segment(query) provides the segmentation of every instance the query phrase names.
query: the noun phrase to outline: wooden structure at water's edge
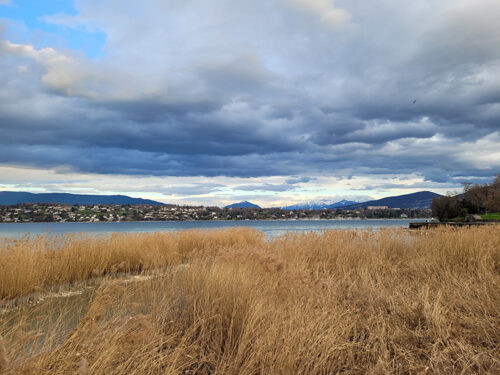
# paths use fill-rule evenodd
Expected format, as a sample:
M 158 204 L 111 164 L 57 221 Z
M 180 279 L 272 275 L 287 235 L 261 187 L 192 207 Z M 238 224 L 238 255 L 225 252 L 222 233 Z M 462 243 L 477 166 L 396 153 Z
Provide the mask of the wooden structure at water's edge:
M 475 222 L 415 222 L 409 223 L 409 229 L 425 229 L 434 228 L 442 226 L 461 227 L 479 226 L 484 225 L 500 224 L 500 221 L 479 221 Z

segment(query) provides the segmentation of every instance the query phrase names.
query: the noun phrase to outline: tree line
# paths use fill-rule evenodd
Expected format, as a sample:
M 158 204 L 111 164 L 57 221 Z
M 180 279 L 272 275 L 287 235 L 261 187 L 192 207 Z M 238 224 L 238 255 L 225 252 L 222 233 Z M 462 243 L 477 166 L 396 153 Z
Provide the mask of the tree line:
M 500 212 L 500 173 L 491 184 L 478 184 L 464 183 L 463 193 L 435 198 L 431 205 L 432 215 L 440 221 L 447 221 L 459 218 L 464 221 L 473 221 L 478 219 L 478 216 L 490 213 L 496 213 Z

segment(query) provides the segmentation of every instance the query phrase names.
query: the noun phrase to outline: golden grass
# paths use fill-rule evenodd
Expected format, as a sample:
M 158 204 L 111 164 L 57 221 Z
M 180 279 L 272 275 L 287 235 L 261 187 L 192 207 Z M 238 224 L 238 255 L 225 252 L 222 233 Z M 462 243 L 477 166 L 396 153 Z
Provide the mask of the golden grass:
M 0 300 L 17 297 L 42 290 L 48 286 L 69 283 L 125 272 L 139 272 L 182 263 L 189 258 L 192 251 L 230 246 L 236 244 L 261 244 L 264 238 L 262 233 L 250 230 L 230 229 L 210 232 L 196 231 L 186 231 L 174 233 L 163 232 L 153 233 L 103 235 L 95 237 L 83 234 L 54 237 L 42 236 L 0 240 Z
M 5 346 L 2 336 L 0 336 L 0 373 L 6 370 L 8 366 L 8 358 L 7 358 Z
M 362 231 L 331 231 L 320 234 L 291 234 L 266 242 L 258 231 L 244 230 L 205 233 L 191 232 L 168 235 L 152 234 L 116 236 L 87 241 L 93 257 L 110 250 L 114 255 L 94 263 L 85 259 L 85 245 L 78 238 L 66 241 L 59 251 L 81 255 L 78 261 L 61 263 L 75 271 L 45 267 L 44 277 L 34 278 L 41 286 L 91 275 L 96 264 L 110 274 L 113 265 L 126 261 L 129 267 L 119 271 L 138 270 L 166 265 L 174 266 L 139 282 L 128 282 L 119 279 L 104 281 L 98 289 L 80 297 L 52 300 L 35 307 L 21 306 L 18 311 L 0 317 L 0 333 L 3 337 L 9 363 L 5 374 L 336 374 L 500 374 L 500 229 L 496 226 L 485 228 L 441 229 L 411 234 L 402 230 Z M 39 240 L 29 242 L 40 259 L 51 242 L 36 247 Z M 3 250 L 15 259 L 14 246 Z M 84 273 L 75 273 L 77 268 L 88 265 Z M 57 280 L 57 272 L 66 276 Z M 28 262 L 29 275 L 34 272 Z

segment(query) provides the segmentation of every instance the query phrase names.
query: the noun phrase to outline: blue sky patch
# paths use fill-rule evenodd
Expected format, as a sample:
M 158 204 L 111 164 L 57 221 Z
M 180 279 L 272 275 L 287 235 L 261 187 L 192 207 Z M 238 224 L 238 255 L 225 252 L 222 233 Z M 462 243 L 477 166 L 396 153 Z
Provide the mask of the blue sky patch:
M 70 0 L 47 0 L 43 1 L 23 0 L 12 0 L 10 4 L 6 5 L 0 5 L 0 24 L 7 25 L 6 38 L 14 43 L 28 43 L 32 44 L 37 48 L 51 47 L 62 48 L 66 48 L 85 53 L 90 58 L 102 56 L 103 52 L 102 50 L 106 40 L 106 34 L 99 31 L 90 31 L 83 27 L 72 28 L 62 25 L 58 25 L 49 23 L 44 20 L 44 16 L 49 16 L 57 14 L 73 15 L 77 15 L 77 11 L 74 6 L 74 1 Z

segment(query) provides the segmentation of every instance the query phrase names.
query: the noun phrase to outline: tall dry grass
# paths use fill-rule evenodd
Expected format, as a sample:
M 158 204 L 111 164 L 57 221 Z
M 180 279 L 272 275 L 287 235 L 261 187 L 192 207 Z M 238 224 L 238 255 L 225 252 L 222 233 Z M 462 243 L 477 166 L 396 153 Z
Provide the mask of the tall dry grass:
M 79 302 L 74 299 L 20 310 L 0 320 L 0 334 L 4 337 L 9 374 L 72 374 L 86 372 L 90 374 L 354 374 L 495 374 L 500 372 L 500 231 L 498 226 L 489 228 L 443 229 L 411 234 L 401 230 L 365 231 L 333 231 L 320 234 L 290 234 L 271 241 L 230 241 L 223 246 L 218 242 L 206 247 L 188 245 L 183 267 L 174 267 L 141 282 L 110 280 Z M 67 320 L 75 319 L 74 327 L 69 330 Z M 227 233 L 211 234 L 216 237 L 232 235 Z M 33 324 L 41 316 L 43 323 Z
M 252 229 L 229 229 L 217 231 L 187 231 L 172 233 L 164 232 L 132 234 L 119 234 L 92 236 L 82 234 L 74 235 L 65 235 L 56 237 L 42 236 L 0 240 L 0 300 L 17 297 L 41 290 L 48 286 L 75 282 L 125 272 L 138 272 L 170 266 L 184 262 L 193 250 L 212 249 L 240 244 L 258 244 L 263 242 L 263 234 Z

